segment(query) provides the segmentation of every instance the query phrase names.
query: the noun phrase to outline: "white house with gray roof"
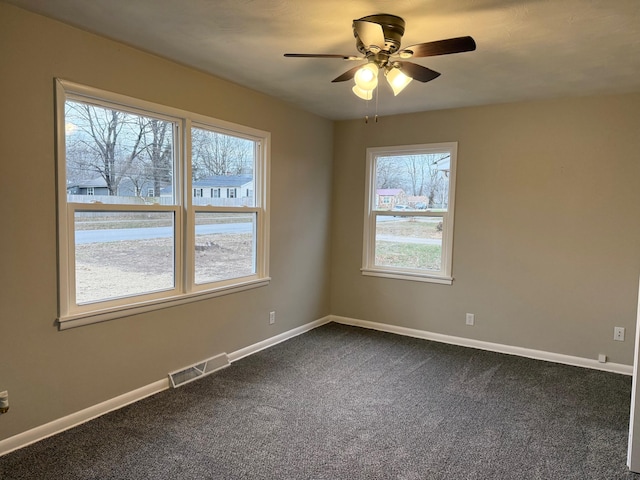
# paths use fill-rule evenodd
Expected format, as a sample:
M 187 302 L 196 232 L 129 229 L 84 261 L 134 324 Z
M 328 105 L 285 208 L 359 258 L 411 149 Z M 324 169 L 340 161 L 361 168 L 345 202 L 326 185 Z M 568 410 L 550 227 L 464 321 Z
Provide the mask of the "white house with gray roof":
M 254 193 L 253 174 L 241 174 L 239 175 L 216 175 L 208 177 L 192 182 L 192 195 L 194 203 L 200 204 L 199 199 L 203 199 L 202 204 L 248 205 L 253 203 Z M 161 197 L 167 197 L 172 195 L 172 186 L 161 189 Z M 220 199 L 220 202 L 214 202 L 204 199 Z
M 106 180 L 101 176 L 93 178 L 69 183 L 66 188 L 68 194 L 73 195 L 100 196 L 109 196 L 110 194 Z M 117 196 L 143 196 L 154 197 L 153 181 L 149 180 L 144 182 L 136 188 L 130 179 L 124 178 L 120 180 L 117 190 Z

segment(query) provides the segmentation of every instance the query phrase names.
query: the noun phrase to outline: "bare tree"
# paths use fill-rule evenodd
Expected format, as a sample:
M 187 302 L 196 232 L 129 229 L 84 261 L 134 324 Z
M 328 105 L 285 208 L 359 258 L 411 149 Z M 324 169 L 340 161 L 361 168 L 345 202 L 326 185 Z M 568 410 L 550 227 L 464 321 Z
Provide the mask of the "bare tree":
M 217 132 L 195 128 L 192 131 L 192 156 L 194 181 L 212 175 L 225 175 L 245 173 L 253 168 L 251 163 L 253 142 L 240 138 Z
M 403 162 L 405 166 L 409 181 L 409 187 L 407 190 L 412 196 L 422 196 L 424 187 L 425 175 L 425 169 L 429 168 L 426 166 L 424 156 L 411 155 L 403 158 Z
M 448 194 L 448 188 L 449 182 L 445 180 L 449 173 L 449 163 L 450 155 L 448 152 L 447 154 L 431 155 L 432 159 L 429 164 L 429 180 L 427 186 L 428 205 L 431 209 L 436 205 L 435 199 L 437 194 L 441 193 L 443 199 L 442 203 L 445 204 L 445 194 Z
M 124 177 L 128 179 L 132 186 L 134 195 L 139 197 L 143 196 L 143 190 L 145 186 L 149 183 L 146 172 L 144 166 L 141 162 L 136 162 L 130 167 Z
M 68 101 L 66 105 L 67 109 L 67 120 L 72 122 L 77 131 L 72 140 L 67 142 L 67 170 L 75 170 L 71 176 L 90 175 L 101 176 L 105 181 L 110 194 L 115 196 L 120 182 L 130 169 L 134 161 L 142 151 L 142 140 L 144 136 L 144 124 L 139 117 L 125 112 L 84 103 Z
M 448 154 L 428 154 L 426 155 L 410 155 L 402 158 L 406 174 L 405 180 L 406 190 L 414 196 L 426 196 L 428 199 L 428 205 L 431 209 L 435 204 L 435 199 L 437 194 L 445 185 L 443 174 L 444 170 L 442 164 L 446 160 L 451 156 Z
M 402 175 L 401 168 L 394 157 L 379 157 L 376 162 L 376 188 L 381 189 L 400 188 L 402 181 Z
M 142 196 L 145 188 L 153 189 L 154 195 L 158 195 L 161 189 L 172 182 L 174 159 L 174 143 L 172 122 L 82 102 L 68 101 L 66 105 L 66 119 L 73 127 L 67 136 L 67 180 L 91 180 L 97 177 L 103 178 L 110 195 L 116 195 L 123 179 L 127 179 L 137 196 Z M 192 167 L 194 180 L 213 175 L 234 175 L 252 172 L 254 142 L 243 138 L 199 128 L 192 128 Z
M 145 154 L 144 158 L 145 162 L 145 178 L 152 180 L 154 195 L 159 195 L 160 189 L 165 186 L 171 183 L 173 163 L 173 124 L 169 122 L 156 119 L 149 119 L 146 130 L 150 136 L 145 143 Z

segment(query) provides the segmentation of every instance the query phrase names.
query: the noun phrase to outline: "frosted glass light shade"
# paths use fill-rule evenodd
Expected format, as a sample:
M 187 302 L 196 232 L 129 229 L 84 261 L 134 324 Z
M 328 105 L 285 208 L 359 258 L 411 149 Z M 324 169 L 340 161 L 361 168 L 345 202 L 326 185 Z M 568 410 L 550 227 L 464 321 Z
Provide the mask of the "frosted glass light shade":
M 354 85 L 352 89 L 355 95 L 365 100 L 371 100 L 372 98 L 372 94 L 373 90 L 365 90 L 361 89 L 358 85 Z
M 378 66 L 372 63 L 368 63 L 359 69 L 356 73 L 354 77 L 355 82 L 358 87 L 363 90 L 371 90 L 375 89 L 378 83 Z
M 399 68 L 395 67 L 386 72 L 386 78 L 394 93 L 394 96 L 397 96 L 413 79 L 404 74 Z

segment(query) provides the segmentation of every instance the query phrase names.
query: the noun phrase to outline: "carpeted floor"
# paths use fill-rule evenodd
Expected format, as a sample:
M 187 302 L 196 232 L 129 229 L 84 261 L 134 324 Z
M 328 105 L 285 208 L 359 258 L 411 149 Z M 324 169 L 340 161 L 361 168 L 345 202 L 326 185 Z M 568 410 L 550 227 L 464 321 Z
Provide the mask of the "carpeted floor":
M 422 479 L 547 479 L 640 479 L 625 468 L 631 385 L 631 377 L 475 350 L 335 324 L 329 324 L 232 364 L 229 368 L 177 389 L 167 391 L 0 458 L 0 479 L 27 479 Z

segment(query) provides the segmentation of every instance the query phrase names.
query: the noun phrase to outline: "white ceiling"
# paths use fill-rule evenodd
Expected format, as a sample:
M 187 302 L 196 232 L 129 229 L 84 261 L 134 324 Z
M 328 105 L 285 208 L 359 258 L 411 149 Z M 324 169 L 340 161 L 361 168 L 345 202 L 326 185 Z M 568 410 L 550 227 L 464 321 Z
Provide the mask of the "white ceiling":
M 394 2 L 375 0 L 4 0 L 10 3 L 120 41 L 282 99 L 309 111 L 331 119 L 355 118 L 376 113 L 375 98 L 370 103 L 359 99 L 351 92 L 352 82 L 330 83 L 333 79 L 356 64 L 338 59 L 311 59 L 283 58 L 284 53 L 332 53 L 357 54 L 351 20 L 375 13 L 389 13 L 403 17 L 407 24 L 402 46 L 467 35 L 476 39 L 477 51 L 411 60 L 442 73 L 440 77 L 426 84 L 414 81 L 396 98 L 385 84 L 378 95 L 378 114 L 382 115 L 466 106 L 558 97 L 640 91 L 640 0 L 398 0 Z

